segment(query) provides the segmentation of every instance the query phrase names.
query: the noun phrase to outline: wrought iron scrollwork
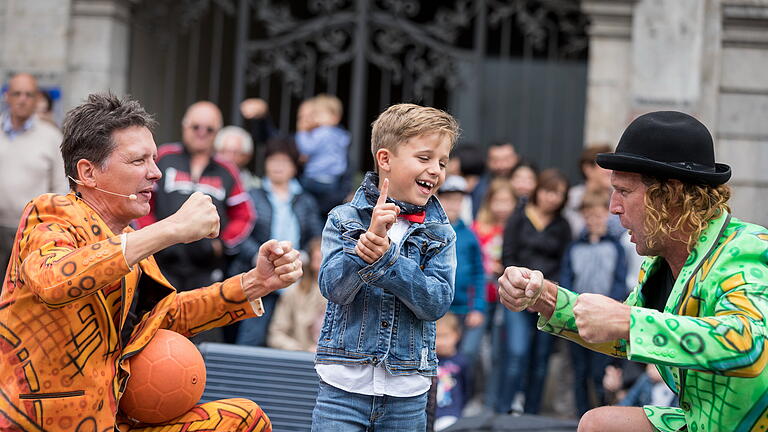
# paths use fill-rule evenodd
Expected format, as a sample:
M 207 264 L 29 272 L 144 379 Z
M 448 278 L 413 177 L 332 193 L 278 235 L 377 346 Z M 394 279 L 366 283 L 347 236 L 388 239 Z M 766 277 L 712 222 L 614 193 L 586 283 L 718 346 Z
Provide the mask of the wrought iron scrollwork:
M 325 79 L 333 71 L 354 59 L 355 24 L 359 18 L 359 1 L 369 1 L 365 18 L 368 28 L 365 55 L 366 61 L 391 74 L 391 82 L 396 85 L 403 82 L 404 75 L 410 75 L 415 97 L 421 97 L 424 90 L 442 83 L 450 89 L 458 85 L 457 63 L 477 60 L 476 46 L 466 43 L 477 25 L 491 31 L 511 22 L 534 51 L 551 51 L 553 38 L 557 41 L 557 57 L 569 57 L 583 53 L 587 45 L 586 20 L 576 0 L 453 0 L 424 13 L 428 4 L 415 0 L 307 0 L 305 8 L 311 18 L 298 18 L 291 10 L 298 4 L 269 0 L 247 0 L 251 3 L 252 23 L 263 36 L 248 42 L 245 78 L 253 84 L 273 74 L 281 75 L 294 95 L 302 94 L 304 77 L 313 72 Z M 161 42 L 167 39 L 167 33 L 184 34 L 207 14 L 214 5 L 231 17 L 237 12 L 236 0 L 143 0 L 134 7 L 137 21 L 159 33 Z M 161 28 L 169 16 L 177 16 L 175 29 Z M 486 8 L 485 22 L 480 22 L 479 8 Z M 487 49 L 480 57 L 494 56 Z M 420 15 L 431 15 L 426 22 Z
M 513 20 L 520 32 L 533 49 L 540 51 L 550 51 L 550 45 L 557 40 L 556 52 L 547 54 L 562 58 L 577 56 L 585 51 L 587 44 L 586 28 L 588 24 L 586 16 L 582 14 L 579 2 L 567 0 L 489 0 L 488 25 L 492 28 L 496 28 L 509 20 Z
M 472 0 L 461 0 L 451 9 L 440 9 L 433 22 L 422 25 L 411 20 L 419 13 L 419 2 L 412 0 L 384 0 L 379 3 L 372 3 L 373 7 L 366 18 L 370 37 L 366 44 L 365 56 L 367 61 L 390 73 L 394 84 L 401 84 L 404 73 L 412 76 L 414 94 L 419 98 L 426 88 L 433 88 L 441 80 L 450 86 L 456 85 L 456 61 L 473 56 L 471 51 L 454 46 L 461 31 L 467 29 L 471 23 Z M 307 70 L 316 68 L 323 77 L 330 71 L 354 59 L 353 43 L 355 23 L 358 18 L 353 4 L 338 0 L 310 0 L 308 7 L 318 16 L 298 23 L 291 15 L 288 7 L 273 4 L 270 0 L 258 0 L 254 13 L 257 20 L 263 24 L 268 38 L 250 41 L 248 50 L 249 62 L 247 78 L 252 84 L 275 72 L 282 75 L 294 94 L 299 95 L 302 91 L 300 77 L 306 76 Z
M 381 0 L 372 2 L 365 18 L 368 28 L 365 56 L 366 61 L 391 74 L 391 83 L 400 84 L 405 74 L 409 74 L 413 82 L 413 92 L 416 97 L 421 97 L 424 91 L 441 83 L 451 88 L 459 84 L 457 64 L 462 61 L 472 61 L 477 58 L 474 46 L 461 46 L 459 40 L 478 25 L 491 30 L 510 19 L 533 50 L 544 51 L 552 48 L 551 42 L 559 43 L 557 57 L 566 57 L 586 47 L 586 19 L 579 12 L 579 4 L 571 0 L 456 0 L 447 6 L 437 7 L 428 23 L 416 21 L 423 5 L 415 0 Z M 355 22 L 359 19 L 356 1 L 345 0 L 308 0 L 307 7 L 313 18 L 301 20 L 292 15 L 289 6 L 268 0 L 252 0 L 255 20 L 264 28 L 266 37 L 249 42 L 247 79 L 252 84 L 276 72 L 283 76 L 294 94 L 299 95 L 302 91 L 301 77 L 313 70 L 325 77 L 333 70 L 354 59 Z M 478 10 L 481 6 L 487 8 L 487 22 L 478 23 Z M 567 35 L 557 42 L 558 33 Z M 492 54 L 485 51 L 482 57 Z
M 469 0 L 458 0 L 453 8 L 442 8 L 437 10 L 434 17 L 434 22 L 424 26 L 426 30 L 429 34 L 437 39 L 450 44 L 455 43 L 462 31 L 469 28 L 476 13 L 476 2 Z
M 270 35 L 274 35 L 289 32 L 296 28 L 298 22 L 291 13 L 289 6 L 284 4 L 278 5 L 273 4 L 270 0 L 251 0 L 255 18 L 260 24 L 264 25 Z
M 161 44 L 166 43 L 173 36 L 185 35 L 193 25 L 198 23 L 210 13 L 213 6 L 217 7 L 226 15 L 233 16 L 236 12 L 235 0 L 157 0 L 151 1 L 137 1 L 133 8 L 133 24 L 156 35 Z M 169 22 L 173 24 L 168 26 Z

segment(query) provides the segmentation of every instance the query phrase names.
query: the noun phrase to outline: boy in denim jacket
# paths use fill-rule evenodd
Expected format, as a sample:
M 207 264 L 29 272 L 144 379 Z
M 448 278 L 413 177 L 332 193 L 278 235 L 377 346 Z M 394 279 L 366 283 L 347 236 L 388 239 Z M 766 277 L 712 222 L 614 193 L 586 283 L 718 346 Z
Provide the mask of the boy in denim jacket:
M 389 108 L 373 123 L 371 148 L 376 162 L 376 172 L 368 172 L 351 202 L 336 207 L 329 215 L 322 237 L 323 260 L 319 277 L 320 292 L 329 300 L 317 348 L 316 369 L 321 379 L 317 401 L 313 414 L 312 431 L 425 430 L 427 392 L 436 373 L 435 321 L 446 313 L 453 299 L 456 262 L 454 232 L 439 202 L 433 196 L 445 179 L 445 167 L 459 132 L 458 124 L 450 115 L 437 109 L 408 104 L 398 104 Z

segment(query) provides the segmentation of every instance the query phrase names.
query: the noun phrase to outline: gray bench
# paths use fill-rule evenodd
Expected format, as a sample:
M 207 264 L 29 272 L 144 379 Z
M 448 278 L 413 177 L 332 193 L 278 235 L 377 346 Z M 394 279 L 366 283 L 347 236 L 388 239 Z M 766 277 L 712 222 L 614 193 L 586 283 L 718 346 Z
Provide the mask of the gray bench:
M 305 352 L 278 350 L 269 348 L 253 347 L 206 342 L 197 346 L 204 357 L 207 370 L 207 380 L 201 402 L 237 397 L 247 398 L 259 404 L 272 421 L 274 432 L 293 431 L 310 431 L 312 412 L 316 400 L 319 379 L 314 369 L 314 354 Z

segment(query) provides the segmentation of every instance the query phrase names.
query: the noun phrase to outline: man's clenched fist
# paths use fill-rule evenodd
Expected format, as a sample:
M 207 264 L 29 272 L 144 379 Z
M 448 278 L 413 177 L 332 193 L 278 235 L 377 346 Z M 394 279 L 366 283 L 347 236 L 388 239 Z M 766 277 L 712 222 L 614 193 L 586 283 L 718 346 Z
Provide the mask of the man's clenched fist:
M 534 305 L 541 295 L 544 285 L 544 281 L 543 274 L 539 271 L 534 271 L 526 268 L 509 266 L 505 269 L 503 275 L 498 279 L 499 285 L 499 294 L 500 300 L 504 306 L 513 311 L 522 311 Z
M 629 339 L 631 307 L 605 296 L 596 294 L 580 294 L 573 309 L 576 324 L 580 337 L 585 341 L 591 343 L 599 343 L 612 341 L 620 338 Z
M 262 297 L 278 289 L 284 288 L 296 282 L 303 275 L 302 264 L 299 257 L 299 251 L 292 248 L 290 242 L 285 241 L 279 242 L 275 240 L 271 240 L 261 245 L 256 261 L 256 266 L 251 270 L 243 275 L 243 288 L 249 301 Z
M 177 243 L 190 243 L 205 238 L 215 238 L 219 236 L 220 223 L 220 219 L 216 208 L 212 201 L 211 197 L 200 192 L 194 192 L 184 203 L 178 211 L 166 219 L 169 223 L 173 224 L 173 231 L 176 236 Z

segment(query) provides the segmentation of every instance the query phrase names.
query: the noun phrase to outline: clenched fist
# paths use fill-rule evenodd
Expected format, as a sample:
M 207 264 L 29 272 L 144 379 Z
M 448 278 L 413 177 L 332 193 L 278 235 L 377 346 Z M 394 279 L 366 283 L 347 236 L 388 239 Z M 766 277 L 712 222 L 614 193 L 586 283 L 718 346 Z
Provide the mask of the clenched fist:
M 541 295 L 544 285 L 544 280 L 543 275 L 540 271 L 536 271 L 525 268 L 509 266 L 505 269 L 503 275 L 498 279 L 499 285 L 499 295 L 501 303 L 510 310 L 515 311 L 522 311 L 534 305 Z
M 220 223 L 220 219 L 216 208 L 212 201 L 211 197 L 200 192 L 194 192 L 184 203 L 178 211 L 165 220 L 172 224 L 177 243 L 190 243 L 205 238 L 215 238 L 219 236 Z
M 631 307 L 606 296 L 595 294 L 580 294 L 573 309 L 576 324 L 580 337 L 585 341 L 591 343 L 599 343 L 612 341 L 620 338 L 629 339 Z
M 294 283 L 302 276 L 303 272 L 299 251 L 292 248 L 290 242 L 270 240 L 260 246 L 256 261 L 256 266 L 251 270 L 243 275 L 243 288 L 247 297 L 251 301 L 264 296 L 278 289 L 284 288 Z

